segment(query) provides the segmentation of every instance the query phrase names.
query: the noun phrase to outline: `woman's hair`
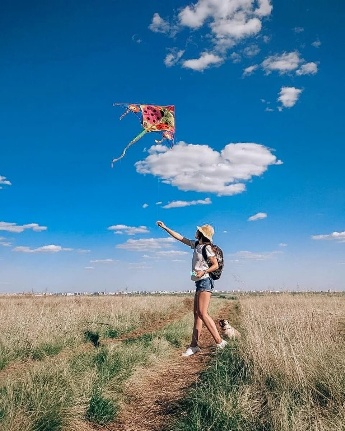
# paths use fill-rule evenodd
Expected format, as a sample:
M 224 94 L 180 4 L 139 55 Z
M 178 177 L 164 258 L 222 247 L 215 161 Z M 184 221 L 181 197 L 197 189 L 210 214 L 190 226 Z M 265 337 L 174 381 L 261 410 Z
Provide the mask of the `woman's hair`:
M 202 240 L 203 243 L 212 242 L 207 238 L 198 230 L 197 231 L 197 238 L 198 240 Z

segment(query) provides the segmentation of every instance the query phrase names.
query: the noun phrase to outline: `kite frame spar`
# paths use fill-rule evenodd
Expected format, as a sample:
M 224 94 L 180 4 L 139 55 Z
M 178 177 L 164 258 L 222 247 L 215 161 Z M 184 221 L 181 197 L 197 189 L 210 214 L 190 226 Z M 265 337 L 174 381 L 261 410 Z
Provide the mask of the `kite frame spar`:
M 171 141 L 171 146 L 174 146 L 175 122 L 175 107 L 172 105 L 165 106 L 159 105 L 135 104 L 114 103 L 113 106 L 125 106 L 126 110 L 120 117 L 121 121 L 128 113 L 132 112 L 136 114 L 140 119 L 143 129 L 137 136 L 128 143 L 119 157 L 112 160 L 112 166 L 124 157 L 128 148 L 142 138 L 146 133 L 153 132 L 162 132 L 162 140 L 155 140 L 155 142 L 160 144 L 165 140 Z M 158 111 L 161 117 L 154 120 L 150 120 L 149 116 L 155 116 Z M 147 111 L 152 111 L 151 114 Z

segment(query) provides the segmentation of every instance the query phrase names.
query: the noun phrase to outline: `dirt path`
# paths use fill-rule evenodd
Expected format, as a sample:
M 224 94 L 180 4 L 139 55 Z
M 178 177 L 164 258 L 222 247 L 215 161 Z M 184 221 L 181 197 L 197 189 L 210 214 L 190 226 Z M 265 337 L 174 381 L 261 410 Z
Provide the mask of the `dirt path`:
M 178 407 L 178 403 L 184 396 L 188 388 L 198 380 L 200 373 L 207 365 L 214 352 L 214 342 L 206 329 L 203 330 L 201 341 L 202 352 L 186 359 L 181 356 L 181 351 L 177 350 L 172 357 L 156 365 L 154 369 L 144 369 L 137 372 L 126 384 L 125 392 L 128 402 L 122 407 L 120 416 L 117 422 L 107 426 L 106 430 L 117 431 L 157 431 L 170 430 L 169 425 L 173 420 Z M 237 312 L 235 305 L 231 302 L 220 310 L 218 317 L 236 316 Z

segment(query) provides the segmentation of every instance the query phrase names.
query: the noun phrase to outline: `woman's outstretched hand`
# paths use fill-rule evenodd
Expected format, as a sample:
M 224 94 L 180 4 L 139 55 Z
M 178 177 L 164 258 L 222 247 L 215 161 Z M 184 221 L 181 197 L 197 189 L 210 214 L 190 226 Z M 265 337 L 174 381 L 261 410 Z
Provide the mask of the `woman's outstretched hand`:
M 165 224 L 161 221 L 157 221 L 156 224 L 160 227 L 164 229 L 165 228 L 166 228 Z

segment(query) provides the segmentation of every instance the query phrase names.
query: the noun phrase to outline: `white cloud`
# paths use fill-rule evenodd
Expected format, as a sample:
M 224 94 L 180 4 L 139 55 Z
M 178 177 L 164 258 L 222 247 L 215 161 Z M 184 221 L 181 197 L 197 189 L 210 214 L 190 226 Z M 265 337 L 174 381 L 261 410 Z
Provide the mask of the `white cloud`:
M 230 56 L 231 61 L 236 64 L 236 63 L 240 63 L 241 61 L 241 55 L 235 52 L 233 52 Z
M 296 72 L 296 75 L 309 75 L 316 74 L 318 71 L 318 67 L 317 63 L 313 62 L 303 64 Z
M 209 67 L 211 65 L 218 65 L 222 63 L 223 59 L 217 55 L 210 53 L 205 52 L 201 54 L 201 56 L 197 59 L 190 59 L 183 62 L 182 64 L 184 68 L 189 68 L 196 71 L 202 71 Z
M 146 203 L 145 202 L 142 206 L 142 208 L 146 209 L 149 205 Z
M 167 67 L 171 67 L 178 63 L 183 54 L 184 54 L 184 50 L 171 49 L 169 53 L 167 54 L 165 58 L 164 63 Z
M 281 247 L 285 247 L 288 245 L 285 243 L 280 243 L 279 246 Z
M 181 9 L 177 16 L 173 18 L 174 24 L 170 24 L 159 16 L 158 12 L 154 14 L 149 28 L 156 33 L 174 34 L 186 27 L 195 32 L 202 29 L 207 30 L 202 39 L 211 41 L 212 45 L 208 56 L 213 55 L 214 57 L 205 57 L 205 53 L 200 55 L 199 59 L 189 60 L 182 65 L 186 67 L 199 71 L 211 65 L 219 65 L 225 58 L 227 50 L 245 39 L 249 37 L 255 36 L 262 30 L 262 19 L 271 14 L 272 8 L 270 0 L 199 0 Z M 168 66 L 170 66 L 170 62 L 174 57 L 169 56 L 165 61 Z M 216 59 L 220 55 L 222 56 L 221 60 Z
M 146 159 L 135 164 L 138 173 L 154 175 L 162 179 L 164 183 L 174 186 L 181 190 L 213 193 L 219 196 L 228 196 L 242 193 L 246 188 L 244 182 L 250 180 L 255 176 L 260 176 L 267 170 L 269 165 L 281 164 L 269 149 L 260 144 L 250 143 L 231 143 L 227 145 L 219 152 L 206 145 L 196 145 L 180 142 L 171 149 L 159 145 L 150 147 L 150 154 Z
M 108 230 L 114 231 L 114 234 L 120 234 L 124 233 L 128 235 L 134 235 L 140 233 L 149 233 L 149 231 L 146 226 L 133 227 L 119 224 L 120 225 L 115 225 L 108 227 Z
M 259 49 L 258 45 L 251 45 L 245 48 L 244 48 L 243 52 L 246 57 L 252 57 L 256 55 L 260 52 L 260 47 Z
M 270 56 L 263 61 L 262 64 L 263 69 L 265 70 L 267 74 L 271 73 L 273 71 L 277 71 L 281 74 L 283 74 L 296 70 L 299 66 L 303 60 L 300 57 L 298 51 L 287 53 L 286 52 L 280 55 L 276 55 Z
M 1 237 L 0 238 L 0 244 L 1 246 L 5 246 L 6 247 L 11 246 L 11 243 L 10 242 L 5 239 L 7 238 Z
M 295 51 L 287 53 L 285 51 L 283 54 L 270 56 L 263 61 L 261 65 L 264 70 L 265 70 L 266 74 L 270 74 L 271 72 L 276 71 L 282 74 L 290 73 L 291 72 L 295 72 L 297 76 L 303 75 L 307 75 L 316 74 L 318 70 L 317 63 L 313 62 L 306 62 L 300 55 L 298 51 Z
M 315 40 L 312 44 L 313 47 L 318 48 L 321 46 L 321 41 L 317 39 L 318 40 Z
M 207 205 L 212 203 L 210 199 L 211 198 L 206 198 L 203 200 L 183 201 L 174 201 L 162 207 L 165 209 L 175 208 L 179 208 L 188 206 L 201 205 Z
M 239 251 L 233 255 L 236 259 L 241 260 L 250 260 L 263 261 L 271 259 L 282 253 L 281 251 L 264 252 L 256 253 L 248 251 Z
M 35 249 L 31 249 L 30 247 L 23 246 L 19 246 L 14 248 L 13 251 L 27 253 L 55 253 L 63 251 L 72 251 L 72 249 L 70 248 L 62 248 L 61 246 L 53 245 L 47 245 Z
M 243 76 L 248 76 L 252 74 L 256 69 L 257 71 L 258 65 L 253 65 L 251 66 L 250 66 L 244 69 L 243 74 Z
M 189 253 L 185 251 L 173 250 L 168 250 L 166 251 L 159 251 L 155 254 L 158 256 L 167 257 L 172 257 L 185 255 L 189 254 Z
M 5 176 L 1 176 L 0 174 L 0 188 L 1 190 L 3 185 L 10 186 L 12 185 L 10 181 L 8 180 L 7 179 Z
M 302 27 L 295 27 L 294 30 L 294 32 L 298 34 L 299 33 L 300 33 L 304 32 L 304 28 Z
M 293 107 L 296 103 L 302 91 L 301 89 L 298 89 L 294 87 L 282 87 L 280 92 L 279 94 L 278 101 L 282 103 L 283 107 L 288 108 L 289 108 Z
M 340 242 L 345 242 L 345 231 L 341 232 L 336 232 L 336 231 L 330 234 L 318 235 L 313 235 L 311 238 L 314 240 L 330 240 Z
M 43 226 L 39 226 L 38 224 L 34 223 L 27 224 L 23 225 L 17 225 L 16 223 L 0 222 L 0 230 L 5 231 L 16 233 L 20 233 L 24 231 L 25 230 L 31 229 L 36 232 L 47 230 L 47 227 Z
M 267 218 L 267 213 L 260 212 L 248 218 L 248 221 L 254 221 L 263 219 Z
M 149 29 L 154 32 L 160 33 L 164 33 L 166 34 L 170 32 L 171 28 L 169 23 L 162 18 L 160 16 L 158 13 L 154 13 L 151 24 L 150 23 Z
M 133 251 L 146 252 L 158 251 L 162 249 L 170 248 L 175 241 L 173 238 L 150 238 L 148 239 L 137 239 L 139 240 L 130 239 L 125 243 L 117 245 L 116 247 L 122 249 Z
M 105 264 L 117 262 L 118 261 L 116 261 L 112 259 L 108 258 L 109 259 L 102 259 L 90 260 L 90 263 L 105 263 Z

